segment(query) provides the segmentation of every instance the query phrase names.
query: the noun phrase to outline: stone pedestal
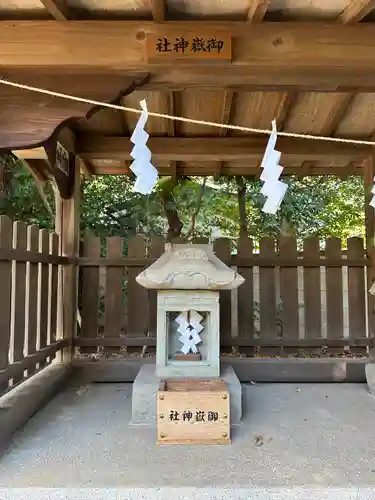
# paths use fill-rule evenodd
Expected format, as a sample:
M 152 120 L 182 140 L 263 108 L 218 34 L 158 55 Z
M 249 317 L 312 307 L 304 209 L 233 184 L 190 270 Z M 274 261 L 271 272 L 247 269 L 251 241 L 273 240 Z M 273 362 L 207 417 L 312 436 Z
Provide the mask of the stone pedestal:
M 140 370 L 133 384 L 132 405 L 132 424 L 151 426 L 156 426 L 156 402 L 157 392 L 159 387 L 160 379 L 156 374 L 155 365 L 143 365 Z M 242 417 L 242 389 L 241 384 L 236 374 L 231 366 L 221 366 L 221 373 L 219 378 L 227 384 L 230 395 L 230 411 L 231 425 L 236 425 L 240 424 Z

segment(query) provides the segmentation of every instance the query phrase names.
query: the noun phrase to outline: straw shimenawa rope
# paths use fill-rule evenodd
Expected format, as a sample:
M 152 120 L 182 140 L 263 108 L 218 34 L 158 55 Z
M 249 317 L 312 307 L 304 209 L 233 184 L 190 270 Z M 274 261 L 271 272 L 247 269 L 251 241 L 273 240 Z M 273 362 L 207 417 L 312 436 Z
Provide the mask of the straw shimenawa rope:
M 6 85 L 59 98 L 90 104 L 93 106 L 105 107 L 121 111 L 125 111 L 134 113 L 141 114 L 142 110 L 140 109 L 107 103 L 79 97 L 18 83 L 0 78 L 0 84 Z M 161 118 L 183 122 L 214 127 L 253 133 L 267 135 L 271 134 L 272 130 L 254 128 L 242 126 L 226 124 L 171 115 L 148 111 L 148 115 Z M 277 132 L 278 137 L 279 136 L 331 142 L 375 146 L 375 141 L 323 136 L 285 132 Z

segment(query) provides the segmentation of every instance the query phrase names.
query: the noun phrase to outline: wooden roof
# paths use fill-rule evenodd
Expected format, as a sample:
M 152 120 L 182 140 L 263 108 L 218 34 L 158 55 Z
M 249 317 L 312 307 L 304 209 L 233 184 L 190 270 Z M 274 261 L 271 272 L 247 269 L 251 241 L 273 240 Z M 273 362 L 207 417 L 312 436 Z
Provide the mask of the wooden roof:
M 264 85 L 253 84 L 249 72 L 242 78 L 241 67 L 236 66 L 236 75 L 230 67 L 213 69 L 212 82 L 198 69 L 193 84 L 187 85 L 178 66 L 171 68 L 121 100 L 124 105 L 138 108 L 140 99 L 146 98 L 149 110 L 203 120 L 268 129 L 272 119 L 276 118 L 279 130 L 308 134 L 371 139 L 375 133 L 375 70 L 367 65 L 366 57 L 370 57 L 372 45 L 364 47 L 365 34 L 375 46 L 375 0 L 166 0 L 13 0 L 0 0 L 0 20 L 65 20 L 79 30 L 89 29 L 86 20 L 140 21 L 139 26 L 149 29 L 146 21 L 162 22 L 171 26 L 178 21 L 196 21 L 195 26 L 212 21 L 234 27 L 239 38 L 246 32 L 252 39 L 254 63 L 255 72 L 268 57 L 256 43 L 256 37 L 279 36 L 282 56 L 288 57 L 291 67 L 297 66 L 299 46 L 292 46 L 296 27 L 301 26 L 300 37 L 307 33 L 303 48 L 306 53 L 306 75 L 304 84 L 288 84 L 288 70 L 283 71 L 280 61 L 269 60 L 264 67 Z M 162 175 L 179 172 L 194 175 L 257 174 L 265 139 L 244 133 L 150 117 L 147 128 L 152 137 L 150 147 L 154 155 L 154 163 Z M 127 173 L 130 157 L 129 137 L 136 123 L 137 115 L 105 108 L 75 125 L 76 151 L 94 173 Z M 328 143 L 279 139 L 283 165 L 288 173 L 316 174 L 327 173 L 362 173 L 363 160 L 371 153 L 371 148 L 358 148 Z M 323 71 L 319 84 L 320 61 L 313 59 L 318 52 L 315 44 L 327 43 L 323 23 L 336 26 L 341 45 L 334 46 L 337 40 L 335 28 L 328 32 L 331 54 L 322 54 L 328 72 L 330 63 L 336 72 L 343 70 L 343 85 L 331 83 Z M 27 151 L 22 154 L 27 158 L 40 158 L 39 154 Z M 234 47 L 234 59 L 243 57 L 242 49 Z M 339 31 L 341 25 L 358 25 L 346 31 Z M 47 54 L 41 63 L 45 68 L 51 64 Z M 92 57 L 101 57 L 100 45 L 94 50 Z M 68 56 L 62 54 L 62 64 L 69 65 Z M 7 67 L 12 62 L 0 55 L 0 64 L 3 58 Z M 77 51 L 79 58 L 81 47 L 70 48 Z M 125 53 L 127 47 L 122 46 L 117 49 Z M 348 53 L 348 67 L 343 65 Z M 133 29 L 139 25 L 128 24 Z M 113 57 L 112 67 L 117 63 Z M 20 66 L 27 64 L 20 60 Z

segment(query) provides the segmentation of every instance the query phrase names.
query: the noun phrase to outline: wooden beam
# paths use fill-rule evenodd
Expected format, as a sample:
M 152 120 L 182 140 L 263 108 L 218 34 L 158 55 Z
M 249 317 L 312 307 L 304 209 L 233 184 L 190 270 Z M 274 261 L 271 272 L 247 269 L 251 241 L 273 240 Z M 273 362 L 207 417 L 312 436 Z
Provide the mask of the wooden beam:
M 41 182 L 44 182 L 53 178 L 52 170 L 50 165 L 47 159 L 30 159 L 24 161 L 28 168 L 36 179 Z
M 41 0 L 41 1 L 46 9 L 52 16 L 55 20 L 60 21 L 65 21 L 69 19 L 69 12 L 68 7 L 65 2 L 65 0 Z
M 347 24 L 354 24 L 359 22 L 371 12 L 375 7 L 375 0 L 349 0 L 346 7 L 340 15 L 337 20 L 338 23 Z
M 177 161 L 230 161 L 254 159 L 258 161 L 264 153 L 268 137 L 245 137 L 210 137 L 206 138 L 156 137 L 150 137 L 148 144 L 154 160 Z M 361 161 L 372 153 L 372 147 L 362 147 L 339 143 L 333 143 L 321 141 L 317 144 L 311 140 L 294 139 L 279 137 L 277 145 L 287 163 L 288 159 L 305 161 L 310 160 L 316 161 L 334 157 L 348 158 L 348 162 L 355 160 Z M 132 147 L 129 137 L 113 137 L 90 135 L 78 135 L 76 142 L 76 154 L 86 160 L 131 160 L 130 154 Z
M 108 75 L 118 72 L 132 77 L 147 73 L 151 74 L 148 88 L 163 89 L 195 87 L 226 88 L 275 88 L 332 91 L 344 90 L 349 92 L 361 89 L 372 92 L 375 88 L 375 24 L 342 25 L 337 23 L 331 25 L 302 23 L 257 23 L 253 24 L 232 22 L 169 22 L 164 24 L 142 21 L 96 21 L 60 23 L 53 21 L 1 21 L 0 26 L 0 62 L 3 78 L 20 79 L 19 70 L 27 68 L 38 75 L 47 69 L 55 73 L 57 78 L 50 81 L 46 88 L 57 89 L 58 75 L 74 69 L 84 73 Z M 161 64 L 148 64 L 145 58 L 145 41 L 148 35 L 174 37 L 198 32 L 206 36 L 210 33 L 226 33 L 232 37 L 233 53 L 232 62 L 195 61 L 176 66 L 175 61 L 163 58 Z M 72 78 L 70 92 L 78 92 Z M 126 46 L 126 51 L 118 49 Z M 355 43 L 347 42 L 355 39 Z
M 220 172 L 217 166 L 211 163 L 206 164 L 183 163 L 179 163 L 177 169 L 177 173 L 174 169 L 173 165 L 160 167 L 156 164 L 160 176 L 174 176 L 178 175 L 197 176 L 213 176 L 217 179 L 222 175 L 229 175 L 234 176 L 238 175 L 251 176 L 259 176 L 260 172 L 259 166 L 249 166 L 248 163 L 234 164 L 224 162 L 220 165 Z M 285 167 L 283 171 L 283 175 L 295 175 L 299 176 L 312 175 L 334 175 L 341 176 L 343 171 L 347 175 L 363 175 L 363 167 L 352 163 L 347 166 L 341 167 L 323 166 L 310 166 L 308 170 L 304 169 L 299 166 L 289 167 Z M 132 175 L 128 167 L 113 166 L 106 164 L 99 164 L 94 167 L 94 175 Z
M 260 22 L 263 20 L 267 12 L 269 4 L 269 0 L 250 0 L 250 4 L 247 16 L 249 22 L 254 22 L 252 23 Z
M 152 14 L 153 20 L 160 23 L 165 21 L 165 0 L 151 0 Z

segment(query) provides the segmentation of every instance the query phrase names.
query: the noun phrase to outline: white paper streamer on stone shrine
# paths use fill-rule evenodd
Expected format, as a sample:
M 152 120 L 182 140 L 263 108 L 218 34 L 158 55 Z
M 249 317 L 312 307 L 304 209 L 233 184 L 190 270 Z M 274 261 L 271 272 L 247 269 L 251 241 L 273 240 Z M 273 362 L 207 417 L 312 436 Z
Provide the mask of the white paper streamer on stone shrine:
M 146 102 L 147 101 L 143 100 L 140 103 L 142 110 L 141 114 L 130 140 L 133 142 L 134 146 L 131 152 L 131 155 L 134 160 L 130 167 L 131 171 L 136 175 L 136 179 L 133 190 L 142 194 L 150 194 L 157 181 L 158 176 L 158 172 L 151 162 L 151 151 L 146 145 L 149 135 L 144 129 L 148 118 L 148 112 Z
M 275 147 L 277 138 L 276 121 L 272 120 L 272 132 L 269 139 L 261 165 L 262 172 L 260 178 L 264 183 L 260 193 L 267 197 L 267 199 L 262 209 L 264 213 L 275 214 L 279 208 L 287 190 L 287 185 L 278 179 L 284 169 L 279 164 L 281 153 L 275 150 Z
M 175 321 L 179 324 L 177 331 L 180 335 L 179 339 L 182 344 L 181 352 L 184 354 L 188 354 L 190 352 L 197 353 L 198 351 L 196 345 L 203 341 L 202 340 L 199 334 L 204 328 L 201 324 L 203 318 L 197 311 L 191 310 L 189 316 L 187 312 L 183 312 L 177 317 Z

